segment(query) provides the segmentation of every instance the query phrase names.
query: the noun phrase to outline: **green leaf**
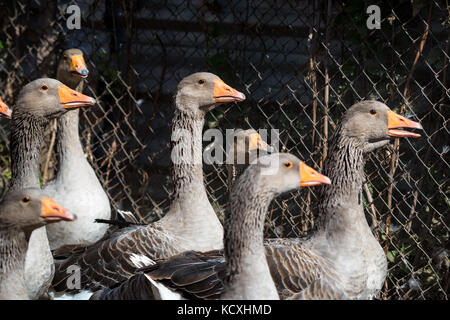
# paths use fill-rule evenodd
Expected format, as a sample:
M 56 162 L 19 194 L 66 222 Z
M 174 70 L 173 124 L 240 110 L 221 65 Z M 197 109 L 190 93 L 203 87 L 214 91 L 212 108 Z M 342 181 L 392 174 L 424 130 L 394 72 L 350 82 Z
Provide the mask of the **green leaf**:
M 392 251 L 388 251 L 387 255 L 386 256 L 389 261 L 393 263 L 395 262 L 395 256 Z
M 217 126 L 218 125 L 217 121 L 208 121 L 207 125 L 208 125 L 209 128 L 213 128 Z

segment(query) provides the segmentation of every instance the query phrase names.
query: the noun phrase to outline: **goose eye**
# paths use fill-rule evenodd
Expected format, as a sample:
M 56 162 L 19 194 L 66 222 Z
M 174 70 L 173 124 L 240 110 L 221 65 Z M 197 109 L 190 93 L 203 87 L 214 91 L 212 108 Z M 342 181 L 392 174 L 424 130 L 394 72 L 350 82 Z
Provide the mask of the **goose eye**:
M 44 84 L 44 86 L 43 84 L 40 88 L 41 91 L 47 91 L 48 90 L 48 86 Z
M 26 203 L 30 202 L 30 198 L 27 196 L 26 196 L 22 198 L 22 202 L 25 203 Z
M 293 166 L 292 162 L 288 161 L 289 162 L 285 162 L 283 165 L 284 167 L 289 169 L 290 168 Z
M 205 81 L 204 79 L 200 79 L 199 81 L 198 79 L 198 84 L 202 85 L 203 83 L 204 85 Z
M 370 112 L 371 115 L 376 115 L 377 113 L 377 111 L 373 109 L 371 109 Z

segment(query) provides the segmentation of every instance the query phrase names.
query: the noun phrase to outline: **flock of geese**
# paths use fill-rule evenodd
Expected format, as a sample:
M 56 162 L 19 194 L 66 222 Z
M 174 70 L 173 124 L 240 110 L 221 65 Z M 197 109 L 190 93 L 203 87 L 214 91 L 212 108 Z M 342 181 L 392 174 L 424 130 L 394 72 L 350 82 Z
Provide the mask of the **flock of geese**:
M 149 224 L 139 224 L 131 213 L 123 213 L 120 221 L 112 221 L 109 199 L 84 154 L 78 131 L 79 109 L 96 105 L 95 99 L 82 94 L 84 81 L 89 73 L 81 51 L 77 49 L 65 50 L 57 68 L 57 79 L 43 78 L 32 81 L 21 89 L 12 112 L 0 99 L 0 115 L 11 120 L 11 180 L 8 192 L 0 205 L 0 299 L 320 299 L 371 299 L 380 291 L 387 275 L 387 265 L 384 251 L 371 232 L 364 215 L 361 192 L 366 154 L 389 143 L 392 137 L 421 137 L 405 128 L 423 129 L 420 124 L 396 114 L 381 102 L 369 100 L 357 103 L 346 111 L 330 143 L 322 174 L 309 167 L 290 153 L 272 153 L 257 157 L 259 150 L 272 151 L 255 130 L 239 130 L 229 155 L 233 159 L 244 153 L 245 165 L 228 165 L 228 186 L 232 189 L 223 227 L 209 201 L 203 181 L 202 158 L 202 132 L 205 114 L 220 104 L 245 101 L 245 95 L 229 86 L 214 74 L 202 72 L 189 75 L 179 83 L 175 96 L 175 109 L 172 122 L 172 137 L 177 147 L 172 147 L 172 156 L 181 158 L 173 164 L 174 193 L 170 208 L 159 221 Z M 319 185 L 318 221 L 316 230 L 307 238 L 264 239 L 263 233 L 265 217 L 272 199 L 285 192 Z M 40 157 L 45 127 L 53 118 L 58 120 L 57 142 L 58 168 L 56 178 L 42 187 L 40 181 Z M 121 225 L 115 232 L 106 233 L 110 225 Z M 182 160 L 187 152 L 193 154 L 189 161 Z M 189 132 L 189 137 L 179 132 Z

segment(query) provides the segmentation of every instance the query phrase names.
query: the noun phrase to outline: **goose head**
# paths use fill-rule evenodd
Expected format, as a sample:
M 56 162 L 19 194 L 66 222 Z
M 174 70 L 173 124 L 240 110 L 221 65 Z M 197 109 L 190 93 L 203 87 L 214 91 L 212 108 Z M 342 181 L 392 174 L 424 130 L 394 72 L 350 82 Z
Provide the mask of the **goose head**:
M 19 94 L 18 99 L 13 111 L 13 117 L 18 115 L 29 114 L 35 117 L 49 119 L 55 118 L 72 109 L 93 105 L 97 102 L 95 99 L 80 93 L 70 88 L 57 80 L 49 78 L 40 78 L 29 83 L 23 87 Z
M 33 230 L 47 224 L 62 221 L 72 221 L 76 219 L 75 215 L 68 213 L 65 208 L 58 204 L 52 199 L 48 197 L 39 189 L 30 188 L 21 190 L 14 191 L 8 194 L 0 206 L 0 226 L 8 228 L 21 228 L 26 234 L 30 234 Z
M 234 139 L 227 153 L 227 161 L 235 164 L 248 164 L 248 160 L 252 161 L 257 154 L 255 153 L 259 150 L 269 153 L 273 152 L 274 149 L 264 141 L 260 134 L 254 129 L 246 129 L 248 130 L 237 129 L 234 133 L 233 139 Z M 240 162 L 245 161 L 245 163 Z
M 392 137 L 406 137 L 419 138 L 420 134 L 404 130 L 402 129 L 423 129 L 421 124 L 406 118 L 397 114 L 391 110 L 383 103 L 372 100 L 368 100 L 357 103 L 348 109 L 344 115 L 342 126 L 344 134 L 349 137 L 357 139 L 365 152 L 371 151 L 388 143 Z
M 302 187 L 307 187 L 324 184 L 330 184 L 331 182 L 327 176 L 321 174 L 301 161 L 294 155 L 287 153 L 276 153 L 258 158 L 256 161 L 261 164 L 260 179 L 260 185 L 268 185 L 276 194 L 280 194 Z
M 223 103 L 245 100 L 245 95 L 226 84 L 217 76 L 211 73 L 205 72 L 199 72 L 188 76 L 181 80 L 178 86 L 176 98 L 177 108 L 182 111 L 197 114 L 202 114 L 213 109 L 217 106 Z
M 234 146 L 237 152 L 243 152 L 247 150 L 250 152 L 256 150 L 263 150 L 268 152 L 272 152 L 273 148 L 264 141 L 261 136 L 256 130 L 252 129 L 248 129 L 246 130 L 236 130 L 235 136 L 236 138 L 236 142 Z
M 83 53 L 81 50 L 75 48 L 64 50 L 62 57 L 59 62 L 57 70 L 57 78 L 62 80 L 66 83 L 77 82 L 82 78 L 86 78 L 89 73 L 84 60 Z
M 11 119 L 12 111 L 8 106 L 7 104 L 3 102 L 2 98 L 0 96 L 0 118 L 4 118 Z

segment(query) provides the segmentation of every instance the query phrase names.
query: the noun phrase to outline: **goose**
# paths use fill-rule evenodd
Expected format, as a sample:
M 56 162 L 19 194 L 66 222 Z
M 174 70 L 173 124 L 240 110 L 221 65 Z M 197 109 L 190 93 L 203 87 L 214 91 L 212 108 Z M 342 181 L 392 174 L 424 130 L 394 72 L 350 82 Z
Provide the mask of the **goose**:
M 11 118 L 12 110 L 11 110 L 5 102 L 4 103 L 1 97 L 0 98 L 0 118 L 12 119 Z
M 65 246 L 54 251 L 56 270 L 52 287 L 58 295 L 64 292 L 76 292 L 78 290 L 67 288 L 65 279 L 69 276 L 65 270 L 71 265 L 78 265 L 81 270 L 81 294 L 105 288 L 124 281 L 133 275 L 137 268 L 151 263 L 154 259 L 170 256 L 186 250 L 207 251 L 222 248 L 223 228 L 207 197 L 203 181 L 202 164 L 202 131 L 205 113 L 224 103 L 245 100 L 245 95 L 227 85 L 216 75 L 204 72 L 199 72 L 186 77 L 179 82 L 175 99 L 175 109 L 172 124 L 172 151 L 174 191 L 173 198 L 169 210 L 159 221 L 145 226 L 139 225 L 121 229 L 95 244 L 87 246 Z
M 30 299 L 27 288 L 25 284 L 24 270 L 25 260 L 29 239 L 32 231 L 42 226 L 60 221 L 72 221 L 76 218 L 39 189 L 28 188 L 30 189 L 17 190 L 8 194 L 0 206 L 0 300 L 26 300 Z
M 227 153 L 227 161 L 226 165 L 227 173 L 227 186 L 229 191 L 231 192 L 233 184 L 247 167 L 249 163 L 253 162 L 259 155 L 265 152 L 270 153 L 274 151 L 274 149 L 264 141 L 259 133 L 253 129 L 241 130 L 243 129 L 237 129 L 234 134 L 234 140 L 232 146 Z
M 55 79 L 42 78 L 33 81 L 24 86 L 19 93 L 12 115 L 11 124 L 11 172 L 10 191 L 26 188 L 40 188 L 40 150 L 43 138 L 44 127 L 50 120 L 60 116 L 70 109 L 93 105 L 96 100 L 71 89 Z M 34 299 L 38 298 L 46 292 L 50 284 L 54 271 L 53 261 L 46 233 L 45 226 L 32 231 L 29 242 L 29 249 L 26 254 L 25 271 L 25 276 L 30 298 Z
M 76 109 L 66 113 L 58 119 L 57 153 L 59 157 L 57 174 L 55 179 L 47 184 L 44 189 L 50 196 L 72 212 L 77 213 L 78 219 L 73 222 L 63 222 L 47 226 L 47 236 L 52 250 L 64 245 L 81 243 L 88 244 L 93 243 L 102 238 L 108 229 L 108 225 L 95 223 L 94 219 L 109 219 L 111 215 L 109 199 L 90 164 L 84 154 L 78 131 L 79 115 L 80 110 Z M 83 78 L 87 77 L 89 72 L 86 67 L 82 51 L 78 49 L 69 49 L 64 51 L 57 69 L 57 79 L 69 87 L 79 92 L 83 92 Z
M 273 154 L 273 155 L 261 157 L 256 165 L 250 165 L 242 174 L 232 192 L 230 203 L 231 210 L 224 223 L 224 253 L 226 264 L 226 275 L 224 281 L 224 292 L 220 299 L 229 300 L 278 300 L 279 296 L 271 276 L 265 255 L 264 246 L 264 221 L 271 202 L 275 196 L 298 188 L 302 185 L 307 186 L 322 184 L 331 184 L 329 178 L 320 174 L 302 162 L 296 157 L 290 154 Z
M 305 164 L 292 154 L 284 153 L 269 154 L 254 160 L 240 176 L 232 188 L 229 210 L 225 216 L 224 227 L 224 244 L 225 268 L 223 272 L 223 291 L 216 297 L 225 300 L 278 300 L 279 296 L 271 276 L 265 254 L 263 235 L 265 217 L 270 204 L 274 197 L 303 186 L 310 186 L 322 184 L 329 184 L 330 180 Z M 137 274 L 116 288 L 103 290 L 95 293 L 90 299 L 97 300 L 143 299 L 153 298 L 155 291 L 151 291 L 148 280 L 156 286 L 155 280 L 151 278 L 146 278 L 144 274 Z M 179 262 L 178 267 L 182 268 L 184 261 L 190 262 L 190 257 L 205 257 L 204 253 L 192 251 L 175 255 Z M 171 297 L 169 293 L 164 294 L 164 290 L 159 286 L 158 298 Z M 189 282 L 190 274 L 182 273 L 180 281 Z M 144 272 L 152 272 L 153 265 L 140 269 Z M 202 269 L 194 268 L 196 273 L 202 274 Z M 215 259 L 215 256 L 206 256 L 210 259 Z M 208 281 L 207 276 L 204 281 Z
M 331 186 L 319 188 L 318 223 L 314 233 L 305 238 L 281 239 L 266 239 L 265 244 L 265 252 L 271 274 L 281 299 L 300 299 L 305 300 L 328 299 L 369 299 L 374 297 L 381 289 L 387 274 L 387 265 L 384 251 L 373 235 L 364 215 L 361 191 L 364 175 L 365 158 L 366 154 L 389 143 L 391 137 L 404 137 L 419 138 L 419 134 L 402 130 L 402 128 L 423 129 L 420 124 L 396 114 L 383 103 L 372 100 L 366 100 L 355 104 L 347 110 L 330 143 L 329 155 L 324 162 L 323 173 L 331 179 Z M 226 270 L 225 261 L 222 251 L 213 251 L 205 253 L 187 253 L 160 260 L 144 273 L 146 277 L 156 282 L 148 291 L 152 291 L 153 296 L 161 295 L 161 284 L 186 298 L 205 299 L 214 299 L 221 295 Z

